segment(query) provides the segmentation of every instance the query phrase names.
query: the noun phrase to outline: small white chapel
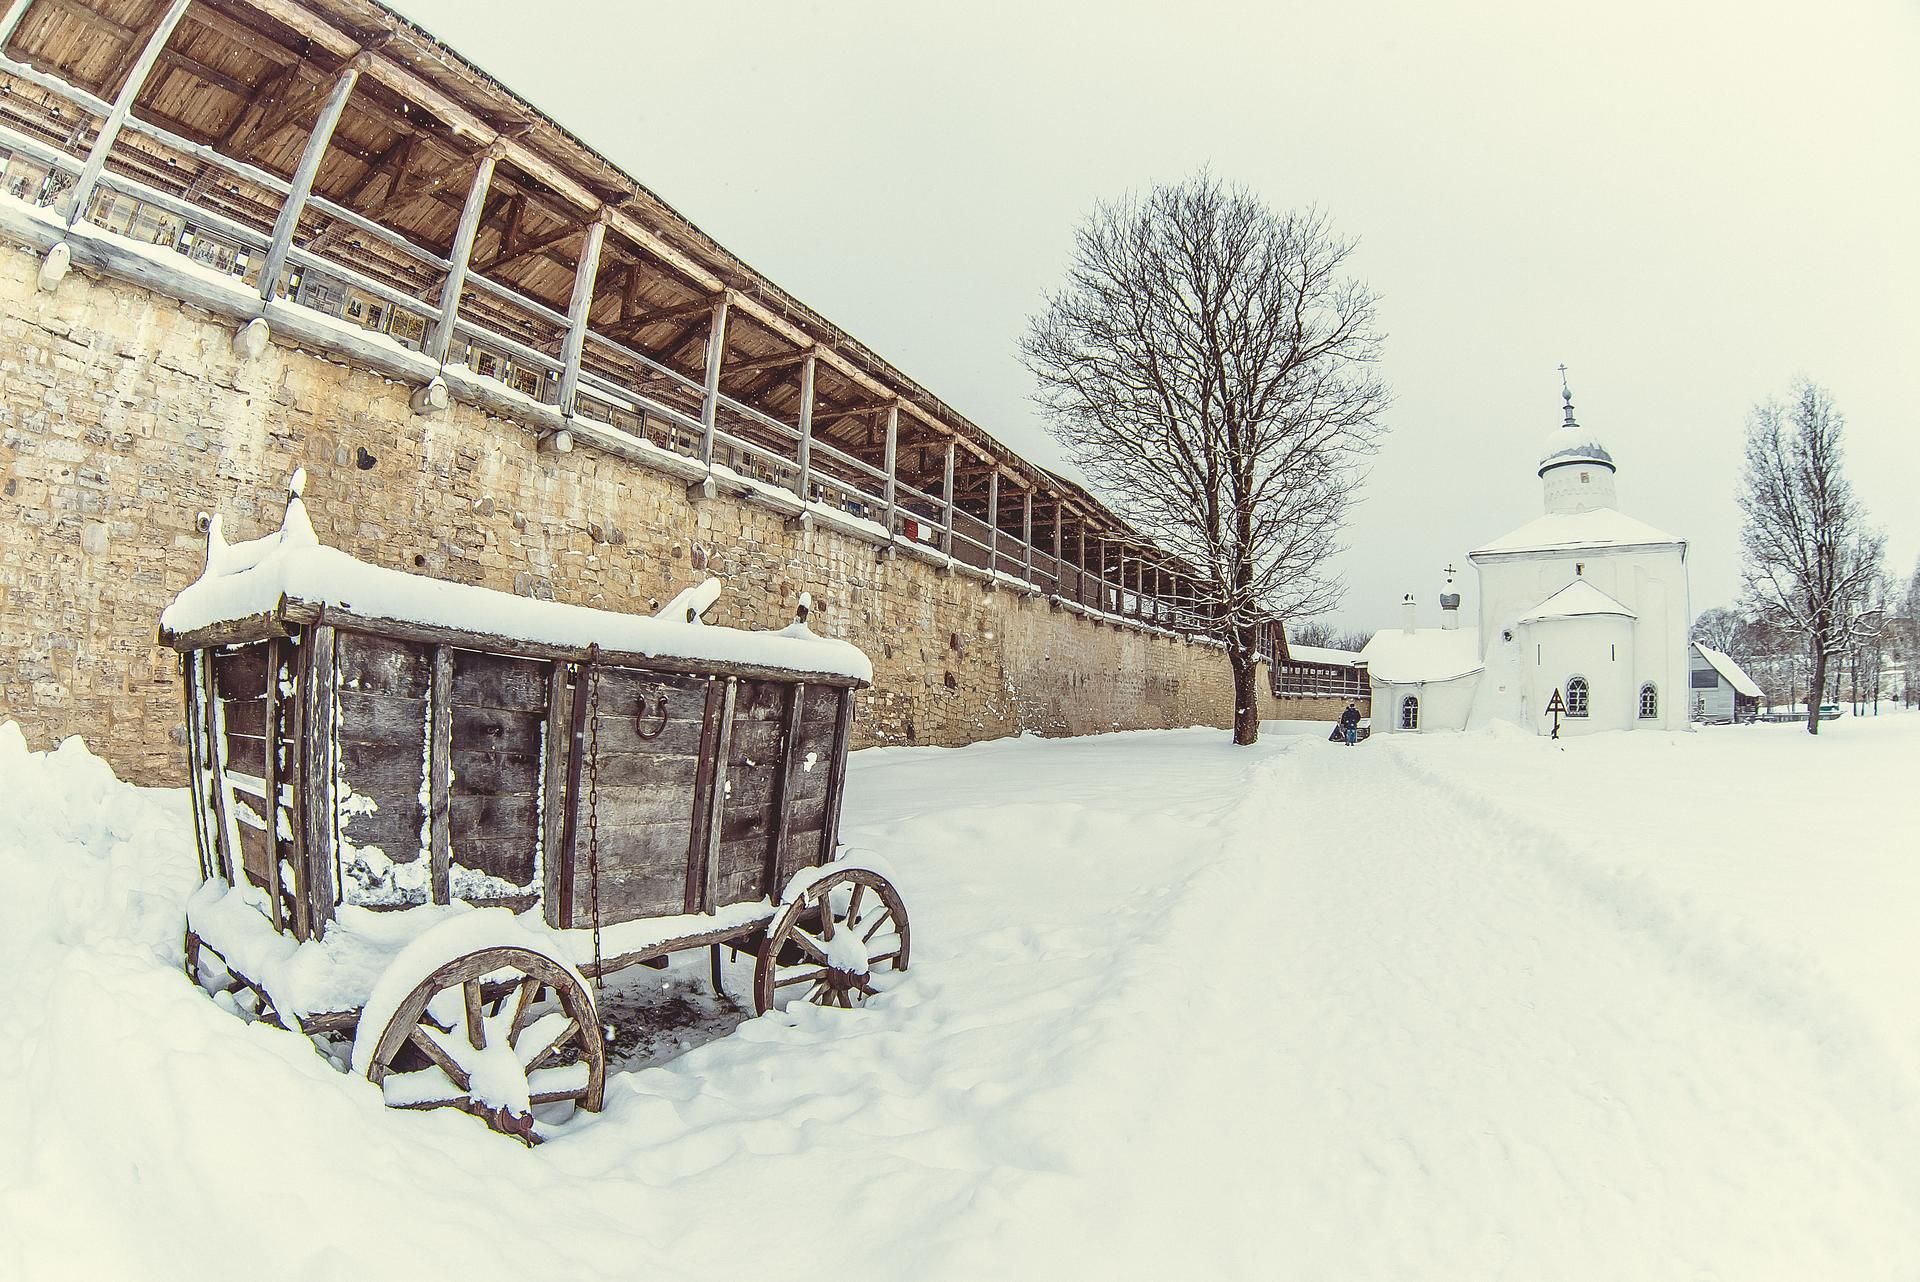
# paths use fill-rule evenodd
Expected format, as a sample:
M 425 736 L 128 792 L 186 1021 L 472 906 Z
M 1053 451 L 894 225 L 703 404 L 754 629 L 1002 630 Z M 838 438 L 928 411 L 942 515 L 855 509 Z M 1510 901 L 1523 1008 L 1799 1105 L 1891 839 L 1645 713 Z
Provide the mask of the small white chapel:
M 1689 597 L 1685 542 L 1623 513 L 1616 508 L 1616 462 L 1597 434 L 1578 425 L 1563 374 L 1563 423 L 1551 433 L 1537 465 L 1545 502 L 1543 515 L 1467 554 L 1479 580 L 1477 629 L 1460 627 L 1460 597 L 1450 580 L 1440 599 L 1440 628 L 1416 627 L 1417 602 L 1411 594 L 1403 598 L 1404 626 L 1376 634 L 1360 654 L 1372 689 L 1372 733 L 1456 731 L 1502 720 L 1547 735 L 1557 719 L 1561 736 L 1612 730 L 1689 728 Z

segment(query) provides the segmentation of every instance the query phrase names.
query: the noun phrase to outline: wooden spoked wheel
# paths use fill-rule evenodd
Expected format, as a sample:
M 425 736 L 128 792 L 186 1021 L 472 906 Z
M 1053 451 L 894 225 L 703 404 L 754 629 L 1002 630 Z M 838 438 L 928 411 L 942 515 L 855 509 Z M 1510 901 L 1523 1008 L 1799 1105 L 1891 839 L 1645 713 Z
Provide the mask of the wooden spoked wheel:
M 394 1012 L 366 1065 L 367 1078 L 382 1087 L 388 1106 L 403 1108 L 455 1107 L 478 1116 L 495 1129 L 533 1144 L 541 1138 L 536 1128 L 536 1108 L 569 1103 L 592 1112 L 601 1109 L 606 1059 L 601 1032 L 590 995 L 571 971 L 530 948 L 500 946 L 468 954 L 439 967 L 418 984 Z
M 758 1013 L 781 1009 L 796 1001 L 849 1008 L 859 1005 L 876 992 L 875 974 L 907 969 L 911 936 L 906 911 L 897 890 L 884 877 L 864 869 L 849 869 L 818 880 L 780 914 L 760 948 L 755 971 L 755 1006 Z

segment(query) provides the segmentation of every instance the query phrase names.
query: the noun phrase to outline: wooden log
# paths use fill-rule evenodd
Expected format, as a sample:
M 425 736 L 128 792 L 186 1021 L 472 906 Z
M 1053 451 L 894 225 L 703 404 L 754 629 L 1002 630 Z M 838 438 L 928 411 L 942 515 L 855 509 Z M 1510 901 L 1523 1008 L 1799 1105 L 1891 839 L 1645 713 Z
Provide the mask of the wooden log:
M 429 852 L 432 903 L 443 904 L 450 903 L 450 826 L 449 803 L 451 745 L 453 727 L 452 689 L 453 667 L 451 648 L 441 645 L 435 647 L 432 660 L 431 695 L 429 702 L 430 725 L 426 768 L 429 797 Z
M 665 657 L 543 643 L 404 620 L 373 619 L 328 607 L 327 618 L 344 634 L 381 639 L 396 645 L 414 642 L 493 651 L 506 650 L 523 657 L 583 662 L 591 652 L 597 664 L 670 676 L 759 678 L 780 681 L 805 680 L 811 684 L 852 687 L 866 684 L 845 674 L 771 667 L 754 663 L 710 661 L 675 656 Z M 292 622 L 311 622 L 319 608 L 305 602 L 288 602 L 283 615 Z
M 720 374 L 725 350 L 726 332 L 731 296 L 731 292 L 723 292 L 712 306 L 705 362 L 700 422 L 702 434 L 700 461 L 710 469 L 713 461 L 713 448 L 717 425 Z
M 713 795 L 719 785 L 718 744 L 720 727 L 718 723 L 720 706 L 723 700 L 723 686 L 717 681 L 708 684 L 706 708 L 698 754 L 692 822 L 690 826 L 684 866 L 684 891 L 682 912 L 700 912 L 704 896 L 707 835 L 713 813 Z
M 173 31 L 187 10 L 189 0 L 174 0 L 155 26 L 116 95 L 109 113 L 100 125 L 86 159 L 61 211 L 67 226 L 71 227 L 84 217 L 99 180 L 135 100 L 151 72 Z
M 357 58 L 344 68 L 334 83 L 295 168 L 290 190 L 282 203 L 260 271 L 260 296 L 264 301 L 276 295 L 280 274 L 285 268 L 298 224 L 330 141 L 364 65 L 363 60 Z
M 586 239 L 577 267 L 568 313 L 568 327 L 562 344 L 562 366 L 558 400 L 558 406 L 562 414 L 571 415 L 580 374 L 580 367 L 596 279 L 608 222 L 603 213 L 589 224 Z
M 802 363 L 798 424 L 796 493 L 803 504 L 809 501 L 811 484 L 811 454 L 817 354 L 813 351 L 808 351 Z
M 484 154 L 470 186 L 462 211 L 450 256 L 451 267 L 440 292 L 438 315 L 427 345 L 426 354 L 437 363 L 444 364 L 448 355 L 481 215 L 486 203 L 498 157 L 498 149 L 490 147 Z

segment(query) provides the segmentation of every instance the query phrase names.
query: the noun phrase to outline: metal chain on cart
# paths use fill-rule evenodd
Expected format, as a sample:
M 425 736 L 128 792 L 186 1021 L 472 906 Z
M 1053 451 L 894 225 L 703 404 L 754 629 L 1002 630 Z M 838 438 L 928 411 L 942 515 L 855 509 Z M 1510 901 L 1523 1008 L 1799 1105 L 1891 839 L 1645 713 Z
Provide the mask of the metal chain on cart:
M 589 905 L 592 931 L 594 999 L 597 1010 L 602 994 L 601 920 L 597 834 L 597 787 L 600 669 L 598 664 L 590 660 L 587 671 L 589 708 L 588 713 L 588 817 Z

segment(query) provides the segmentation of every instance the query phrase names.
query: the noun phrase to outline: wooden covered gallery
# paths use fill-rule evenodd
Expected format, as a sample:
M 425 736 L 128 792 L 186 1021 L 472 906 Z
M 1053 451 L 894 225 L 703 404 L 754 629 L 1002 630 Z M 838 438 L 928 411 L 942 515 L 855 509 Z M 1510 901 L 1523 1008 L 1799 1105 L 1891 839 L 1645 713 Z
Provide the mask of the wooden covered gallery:
M 170 293 L 242 323 L 237 348 L 274 334 L 325 348 L 415 387 L 414 409 L 430 414 L 459 398 L 533 427 L 544 449 L 590 446 L 670 469 L 700 498 L 722 489 L 782 505 L 798 520 L 830 519 L 882 544 L 1014 579 L 1080 608 L 1192 633 L 1204 625 L 1189 573 L 1132 532 L 1081 488 L 1027 462 L 726 250 L 626 174 L 418 27 L 371 0 L 0 0 L 0 183 L 47 259 L 40 281 L 53 288 L 69 262 Z

